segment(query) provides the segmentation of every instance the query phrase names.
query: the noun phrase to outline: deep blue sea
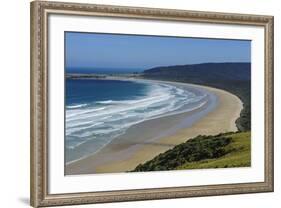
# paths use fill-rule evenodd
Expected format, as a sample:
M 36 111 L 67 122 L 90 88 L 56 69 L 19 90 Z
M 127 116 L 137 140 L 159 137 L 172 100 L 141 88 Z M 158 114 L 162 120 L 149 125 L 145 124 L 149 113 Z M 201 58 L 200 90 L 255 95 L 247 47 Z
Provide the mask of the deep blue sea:
M 79 79 L 66 79 L 66 105 L 71 108 L 76 106 L 76 105 L 96 103 L 94 102 L 99 101 L 108 101 L 113 100 L 117 101 L 133 99 L 137 99 L 138 97 L 145 96 L 148 89 L 150 85 L 143 83 L 138 83 L 129 81 L 109 80 L 101 80 Z
M 163 116 L 179 111 L 188 104 L 196 103 L 197 108 L 203 104 L 205 94 L 195 93 L 174 85 L 165 84 L 157 82 L 143 81 L 96 80 L 94 79 L 66 79 L 66 99 L 65 130 L 66 138 L 65 142 L 66 152 L 66 162 L 70 162 L 79 159 L 96 152 L 115 138 L 122 134 L 131 126 L 146 120 Z

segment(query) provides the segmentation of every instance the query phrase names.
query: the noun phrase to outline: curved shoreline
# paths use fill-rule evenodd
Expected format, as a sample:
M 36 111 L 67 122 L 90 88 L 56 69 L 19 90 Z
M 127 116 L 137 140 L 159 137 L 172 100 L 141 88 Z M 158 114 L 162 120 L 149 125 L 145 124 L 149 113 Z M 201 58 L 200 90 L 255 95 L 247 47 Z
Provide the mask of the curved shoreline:
M 113 140 L 114 142 L 110 143 L 98 153 L 72 163 L 68 165 L 66 165 L 65 170 L 66 175 L 99 173 L 120 172 L 128 171 L 133 169 L 139 164 L 149 160 L 172 147 L 200 134 L 211 135 L 231 131 L 237 131 L 235 120 L 238 118 L 243 107 L 241 100 L 234 95 L 226 91 L 214 88 L 198 85 L 184 83 L 163 81 L 154 81 L 179 86 L 194 87 L 200 89 L 202 89 L 215 94 L 218 99 L 218 103 L 215 109 L 209 112 L 197 121 L 196 121 L 187 127 L 178 129 L 177 131 L 170 134 L 164 133 L 160 137 L 153 140 L 147 139 L 156 133 L 161 134 L 156 129 L 165 129 L 171 125 L 175 125 L 179 122 L 191 115 L 191 112 L 149 120 L 138 124 L 128 129 L 126 133 L 119 138 Z M 135 141 L 131 141 L 133 137 Z

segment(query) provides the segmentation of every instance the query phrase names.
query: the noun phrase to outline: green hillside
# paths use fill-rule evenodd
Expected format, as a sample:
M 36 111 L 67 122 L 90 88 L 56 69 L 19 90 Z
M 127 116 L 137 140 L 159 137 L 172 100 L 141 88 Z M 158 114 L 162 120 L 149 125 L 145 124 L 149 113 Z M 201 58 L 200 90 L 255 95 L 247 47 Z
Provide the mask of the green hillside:
M 174 148 L 167 151 L 157 156 L 151 160 L 137 166 L 132 172 L 151 171 L 169 170 L 188 169 L 219 168 L 236 167 L 249 167 L 251 164 L 251 136 L 250 132 L 238 132 L 236 133 L 229 133 L 221 134 L 214 136 L 198 136 L 174 147 Z
M 251 130 L 251 63 L 205 63 L 203 64 L 184 65 L 176 66 L 156 67 L 151 69 L 145 70 L 141 76 L 146 79 L 173 81 L 187 83 L 191 83 L 195 84 L 204 85 L 217 88 L 222 89 L 234 94 L 240 98 L 243 103 L 243 109 L 241 112 L 240 116 L 236 121 L 237 128 L 241 131 L 247 131 Z

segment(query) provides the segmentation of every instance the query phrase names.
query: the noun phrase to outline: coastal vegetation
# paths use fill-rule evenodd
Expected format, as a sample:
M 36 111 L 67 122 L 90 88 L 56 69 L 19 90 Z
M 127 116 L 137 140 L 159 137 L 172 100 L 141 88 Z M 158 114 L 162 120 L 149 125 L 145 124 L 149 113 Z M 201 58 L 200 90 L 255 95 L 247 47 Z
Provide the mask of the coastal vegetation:
M 239 97 L 243 103 L 243 108 L 238 119 L 236 121 L 238 132 L 223 133 L 216 135 L 200 135 L 174 147 L 167 151 L 158 155 L 151 160 L 137 166 L 132 172 L 171 170 L 192 169 L 219 168 L 238 167 L 249 167 L 251 164 L 251 151 L 250 147 L 251 141 L 250 137 L 251 123 L 251 63 L 206 63 L 201 64 L 161 67 L 158 67 L 146 70 L 142 73 L 113 75 L 107 74 L 68 74 L 67 78 L 72 79 L 100 79 L 141 78 L 155 80 L 170 81 L 203 85 L 225 90 Z
M 170 170 L 193 169 L 218 168 L 239 167 L 249 167 L 251 164 L 251 141 L 250 137 L 251 123 L 251 67 L 251 63 L 204 63 L 206 64 L 183 65 L 178 66 L 158 67 L 146 70 L 141 76 L 146 79 L 150 79 L 181 82 L 204 85 L 225 90 L 238 96 L 243 101 L 243 108 L 238 119 L 236 121 L 238 132 L 223 133 L 213 136 L 200 135 L 174 147 L 167 151 L 158 155 L 151 160 L 137 166 L 132 172 L 151 171 Z
M 218 168 L 241 167 L 249 167 L 251 164 L 250 143 L 250 131 L 244 132 L 228 133 L 220 134 L 213 136 L 202 136 L 200 135 L 174 147 L 166 152 L 160 154 L 151 160 L 137 166 L 132 172 L 153 171 L 169 170 L 192 169 Z
M 241 112 L 240 117 L 236 120 L 236 124 L 239 131 L 249 131 L 251 128 L 251 108 L 250 110 L 251 102 L 251 63 L 203 63 L 205 64 L 182 65 L 176 66 L 156 67 L 151 69 L 145 70 L 141 76 L 146 79 L 163 80 L 168 81 L 172 81 L 196 84 L 208 86 L 217 88 L 225 90 L 236 95 L 242 100 L 243 104 L 243 109 Z

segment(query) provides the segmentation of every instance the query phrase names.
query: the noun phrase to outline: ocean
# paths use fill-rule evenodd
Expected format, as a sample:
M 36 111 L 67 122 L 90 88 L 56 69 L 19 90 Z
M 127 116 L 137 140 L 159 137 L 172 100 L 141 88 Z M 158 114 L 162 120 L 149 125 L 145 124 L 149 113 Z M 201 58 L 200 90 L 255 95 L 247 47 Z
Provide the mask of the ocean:
M 67 163 L 80 159 L 97 152 L 114 139 L 126 132 L 127 129 L 133 125 L 147 120 L 160 117 L 193 110 L 200 107 L 206 103 L 206 96 L 205 91 L 186 90 L 180 87 L 159 82 L 134 80 L 130 81 L 112 80 L 78 79 L 66 79 L 65 112 L 65 159 Z M 185 108 L 188 104 L 189 108 Z

